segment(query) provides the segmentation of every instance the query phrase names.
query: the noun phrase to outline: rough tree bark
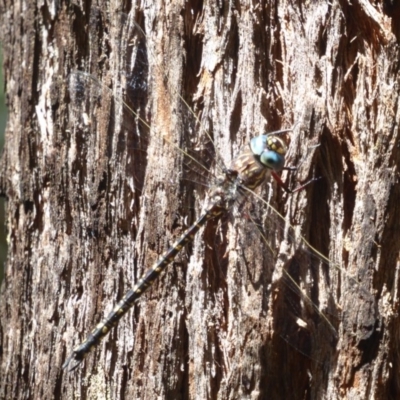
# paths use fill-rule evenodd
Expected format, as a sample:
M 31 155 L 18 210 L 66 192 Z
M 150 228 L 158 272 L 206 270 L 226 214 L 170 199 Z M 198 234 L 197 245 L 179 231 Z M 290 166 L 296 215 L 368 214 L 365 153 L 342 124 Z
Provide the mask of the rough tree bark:
M 394 2 L 344 1 L 318 2 L 183 2 L 141 4 L 39 2 L 2 0 L 1 23 L 7 96 L 10 114 L 1 166 L 1 194 L 7 197 L 9 253 L 1 295 L 1 399 L 77 398 L 256 399 L 394 399 L 400 397 L 398 304 L 400 231 L 398 227 L 399 165 L 399 8 Z M 275 204 L 313 245 L 331 260 L 329 264 L 280 248 L 280 265 L 268 265 L 262 238 L 252 232 L 244 216 L 207 226 L 133 310 L 74 373 L 60 368 L 68 355 L 132 284 L 198 214 L 204 197 L 201 192 L 189 193 L 195 182 L 180 182 L 180 158 L 167 148 L 148 152 L 145 187 L 137 192 L 134 183 L 140 168 L 131 164 L 128 147 L 112 145 L 118 140 L 106 115 L 119 113 L 114 103 L 98 107 L 95 135 L 78 134 L 71 116 L 66 76 L 74 69 L 91 72 L 119 96 L 125 95 L 123 64 L 129 44 L 126 32 L 117 25 L 124 11 L 145 28 L 150 56 L 148 78 L 153 89 L 146 103 L 154 135 L 161 132 L 177 143 L 189 137 L 195 147 L 204 145 L 205 135 L 191 132 L 177 94 L 182 94 L 200 116 L 204 128 L 211 132 L 225 163 L 251 136 L 296 124 L 290 147 L 290 164 L 302 163 L 295 177 L 302 180 L 314 175 L 322 178 L 294 196 L 285 196 L 274 187 Z M 325 320 L 279 283 L 285 280 L 278 267 L 283 264 L 296 278 L 302 288 L 329 320 L 338 336 L 327 333 Z M 287 297 L 302 313 L 297 322 L 288 322 L 299 315 L 287 306 Z M 165 91 L 165 74 L 175 91 Z

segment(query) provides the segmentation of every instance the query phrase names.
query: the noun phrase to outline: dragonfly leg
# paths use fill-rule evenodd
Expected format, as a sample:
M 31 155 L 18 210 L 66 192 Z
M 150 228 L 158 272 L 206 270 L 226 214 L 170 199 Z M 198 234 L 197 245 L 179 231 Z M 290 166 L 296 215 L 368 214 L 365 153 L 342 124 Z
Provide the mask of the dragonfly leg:
M 288 187 L 285 182 L 283 182 L 281 178 L 276 172 L 272 171 L 271 173 L 274 179 L 275 179 L 279 186 L 283 188 L 287 193 L 292 194 L 302 190 L 310 184 L 320 179 L 322 177 L 312 178 L 299 186 L 293 190 Z M 293 170 L 292 168 L 297 169 L 294 167 L 288 167 L 284 169 Z

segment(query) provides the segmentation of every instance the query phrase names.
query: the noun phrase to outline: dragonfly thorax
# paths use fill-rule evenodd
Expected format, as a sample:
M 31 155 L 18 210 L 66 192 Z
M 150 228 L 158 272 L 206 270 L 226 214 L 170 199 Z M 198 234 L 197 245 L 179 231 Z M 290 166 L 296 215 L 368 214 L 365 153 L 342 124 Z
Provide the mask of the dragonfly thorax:
M 250 141 L 250 145 L 245 147 L 232 162 L 230 169 L 237 174 L 237 180 L 240 185 L 252 190 L 256 188 L 268 177 L 272 171 L 277 172 L 283 169 L 285 161 L 285 156 L 287 147 L 285 142 L 280 138 L 275 135 L 261 135 L 254 138 Z

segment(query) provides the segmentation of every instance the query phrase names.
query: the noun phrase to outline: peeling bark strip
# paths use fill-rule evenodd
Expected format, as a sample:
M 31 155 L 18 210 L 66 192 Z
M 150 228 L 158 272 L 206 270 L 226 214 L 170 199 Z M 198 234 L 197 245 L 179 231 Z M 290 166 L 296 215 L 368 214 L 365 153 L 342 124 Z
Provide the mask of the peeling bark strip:
M 0 172 L 0 191 L 7 195 L 9 252 L 0 301 L 1 374 L 0 399 L 70 398 L 211 399 L 395 399 L 400 396 L 398 332 L 400 221 L 399 208 L 399 83 L 398 70 L 400 30 L 395 2 L 285 2 L 261 4 L 229 3 L 205 4 L 174 2 L 156 10 L 156 5 L 91 4 L 15 3 L 7 1 L 0 6 L 1 41 L 4 47 L 4 67 L 10 114 Z M 261 192 L 309 242 L 341 269 L 289 247 L 265 215 L 271 212 L 260 201 L 234 218 L 208 225 L 126 319 L 74 374 L 65 374 L 61 367 L 72 344 L 76 344 L 174 240 L 198 217 L 205 193 L 194 189 L 199 181 L 185 181 L 185 160 L 168 146 L 162 148 L 153 141 L 137 144 L 143 137 L 137 120 L 126 121 L 117 100 L 90 103 L 85 124 L 78 126 L 70 120 L 72 101 L 67 89 L 67 76 L 73 69 L 92 73 L 114 92 L 114 98 L 133 99 L 131 107 L 152 124 L 152 134 L 201 154 L 204 163 L 211 167 L 210 142 L 185 111 L 177 94 L 182 94 L 200 118 L 203 129 L 210 132 L 225 164 L 250 137 L 296 123 L 297 135 L 292 135 L 288 158 L 298 172 L 282 179 L 306 180 L 314 174 L 323 178 L 295 196 L 286 197 L 278 190 Z M 145 28 L 152 56 L 148 70 L 123 70 L 135 57 L 135 45 L 121 21 L 122 10 Z M 282 266 L 329 320 L 339 336 L 333 341 L 321 316 L 307 305 L 289 283 Z M 256 215 L 270 248 L 247 219 Z M 272 266 L 271 250 L 281 262 Z M 132 128 L 128 134 L 123 128 L 128 122 Z

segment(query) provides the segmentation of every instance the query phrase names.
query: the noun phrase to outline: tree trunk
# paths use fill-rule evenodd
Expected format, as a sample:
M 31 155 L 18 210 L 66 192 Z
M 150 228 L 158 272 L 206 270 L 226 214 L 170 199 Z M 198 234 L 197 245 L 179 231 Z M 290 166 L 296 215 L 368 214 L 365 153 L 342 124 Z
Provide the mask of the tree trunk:
M 333 2 L 219 3 L 174 2 L 170 4 L 122 7 L 116 1 L 104 6 L 30 2 L 14 3 L 6 0 L 2 5 L 1 33 L 9 111 L 5 148 L 2 156 L 0 190 L 7 199 L 9 251 L 1 295 L 1 399 L 77 398 L 204 399 L 397 399 L 400 395 L 397 307 L 399 303 L 399 172 L 399 7 L 389 0 L 377 5 L 366 0 Z M 167 143 L 191 144 L 194 155 L 211 168 L 209 132 L 225 165 L 252 136 L 294 126 L 286 165 L 299 168 L 281 177 L 292 186 L 313 176 L 321 178 L 290 197 L 270 182 L 244 205 L 240 204 L 231 217 L 209 222 L 139 302 L 74 372 L 61 368 L 70 353 L 199 214 L 206 196 L 198 181 L 182 179 L 188 158 Z M 78 107 L 68 87 L 68 74 L 76 69 L 90 73 L 115 95 Z M 134 115 L 129 133 L 120 98 L 152 125 L 148 144 Z M 145 53 L 138 57 L 138 44 L 132 38 L 132 19 L 145 29 Z M 195 123 L 179 97 L 186 99 L 202 124 Z M 285 216 L 286 226 L 262 200 L 266 199 Z M 146 153 L 133 142 L 132 138 L 146 141 Z M 135 56 L 140 68 L 127 70 Z

